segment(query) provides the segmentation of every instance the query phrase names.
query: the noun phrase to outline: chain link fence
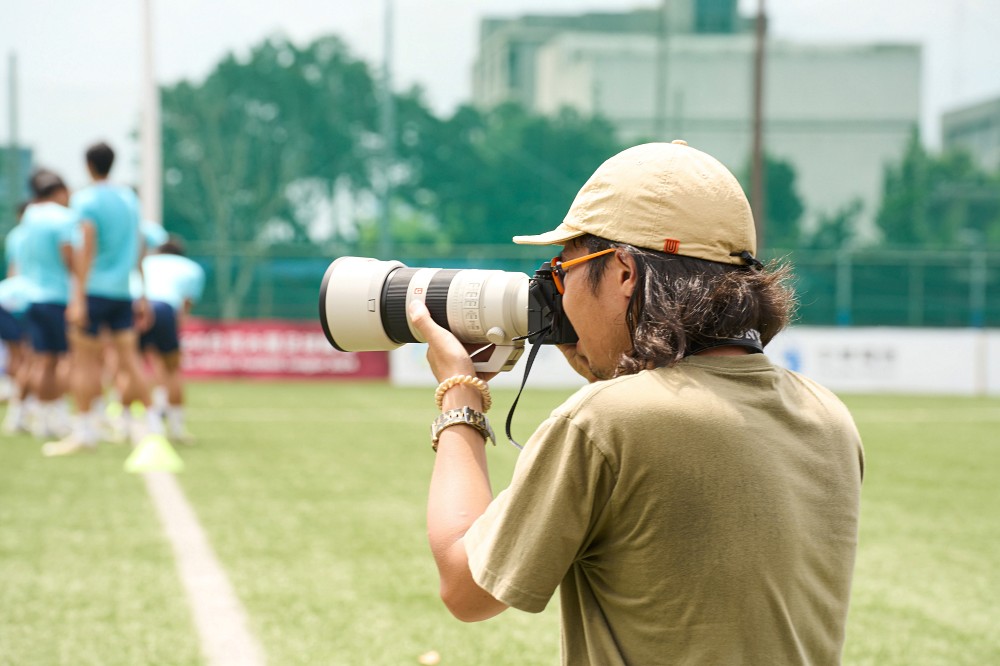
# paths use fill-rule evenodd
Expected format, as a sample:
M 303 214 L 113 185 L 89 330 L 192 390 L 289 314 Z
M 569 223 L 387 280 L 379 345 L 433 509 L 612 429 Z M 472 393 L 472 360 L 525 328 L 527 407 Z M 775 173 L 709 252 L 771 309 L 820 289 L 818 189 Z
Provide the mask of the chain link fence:
M 770 255 L 793 265 L 799 305 L 797 323 L 804 325 L 837 326 L 1000 327 L 1000 252 L 972 251 L 810 251 L 776 252 Z M 209 318 L 249 318 L 312 319 L 317 317 L 319 286 L 328 264 L 346 251 L 340 249 L 290 246 L 266 248 L 190 243 L 189 255 L 205 267 L 207 274 L 206 294 L 194 313 Z M 398 247 L 395 258 L 412 267 L 481 268 L 533 273 L 552 249 L 504 245 L 500 246 Z

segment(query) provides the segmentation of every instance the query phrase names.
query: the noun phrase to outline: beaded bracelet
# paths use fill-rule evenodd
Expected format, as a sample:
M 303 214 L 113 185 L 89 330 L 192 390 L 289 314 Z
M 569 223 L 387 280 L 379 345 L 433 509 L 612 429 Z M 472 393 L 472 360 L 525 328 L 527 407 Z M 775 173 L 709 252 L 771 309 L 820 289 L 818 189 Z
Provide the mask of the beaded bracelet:
M 483 405 L 482 413 L 488 412 L 492 404 L 492 400 L 488 384 L 483 380 L 477 377 L 469 375 L 457 375 L 448 378 L 441 382 L 437 388 L 435 394 L 435 398 L 438 409 L 442 409 L 444 396 L 447 391 L 457 385 L 466 385 L 471 386 L 479 390 L 482 395 Z

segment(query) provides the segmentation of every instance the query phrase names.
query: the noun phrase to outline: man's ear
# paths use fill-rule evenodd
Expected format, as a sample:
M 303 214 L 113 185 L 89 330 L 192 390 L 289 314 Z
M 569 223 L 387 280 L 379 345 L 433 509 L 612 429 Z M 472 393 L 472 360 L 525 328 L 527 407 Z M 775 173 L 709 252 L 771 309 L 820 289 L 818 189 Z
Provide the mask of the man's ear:
M 635 258 L 630 254 L 622 250 L 616 250 L 611 261 L 611 266 L 615 279 L 615 284 L 625 298 L 629 300 L 637 286 L 638 276 L 638 272 Z

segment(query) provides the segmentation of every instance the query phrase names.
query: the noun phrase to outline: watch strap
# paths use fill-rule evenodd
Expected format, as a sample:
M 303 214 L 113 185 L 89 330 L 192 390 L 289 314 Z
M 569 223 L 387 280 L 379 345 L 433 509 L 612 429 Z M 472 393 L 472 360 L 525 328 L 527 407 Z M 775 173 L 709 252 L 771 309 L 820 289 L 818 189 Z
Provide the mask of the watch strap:
M 436 451 L 441 432 L 454 425 L 468 425 L 480 432 L 484 438 L 496 445 L 495 435 L 486 416 L 481 412 L 467 406 L 445 411 L 434 420 L 431 427 L 432 448 Z

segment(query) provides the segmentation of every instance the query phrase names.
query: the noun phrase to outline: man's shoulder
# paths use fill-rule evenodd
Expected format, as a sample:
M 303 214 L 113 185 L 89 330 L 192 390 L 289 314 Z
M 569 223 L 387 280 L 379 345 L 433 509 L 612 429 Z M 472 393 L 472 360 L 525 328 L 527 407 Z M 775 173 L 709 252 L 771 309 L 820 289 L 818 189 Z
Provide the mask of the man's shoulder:
M 657 389 L 649 371 L 643 371 L 638 373 L 595 382 L 584 385 L 558 407 L 553 414 L 572 417 L 582 412 L 594 410 L 606 413 L 620 405 L 633 405 L 637 399 L 649 399 L 651 390 L 654 394 L 659 394 L 661 389 Z
M 97 189 L 94 185 L 88 185 L 74 192 L 70 198 L 72 208 L 78 208 L 93 203 L 99 195 Z
M 47 203 L 43 204 L 35 204 L 26 209 L 22 222 L 16 229 L 20 228 L 24 234 L 40 227 L 59 226 L 74 223 L 79 219 L 78 213 L 71 209 L 55 203 Z
M 658 410 L 684 411 L 689 404 L 700 410 L 707 394 L 738 393 L 754 386 L 759 382 L 767 383 L 786 371 L 774 365 L 761 354 L 735 357 L 716 357 L 710 360 L 689 358 L 668 367 L 660 367 L 589 384 L 583 387 L 567 400 L 558 410 L 565 415 L 595 410 L 607 413 L 622 409 L 632 411 L 652 404 Z
M 129 187 L 112 183 L 100 183 L 86 186 L 75 192 L 71 198 L 71 207 L 76 208 L 97 204 L 103 204 L 117 200 L 122 201 L 132 206 L 137 204 L 138 198 L 134 190 Z

